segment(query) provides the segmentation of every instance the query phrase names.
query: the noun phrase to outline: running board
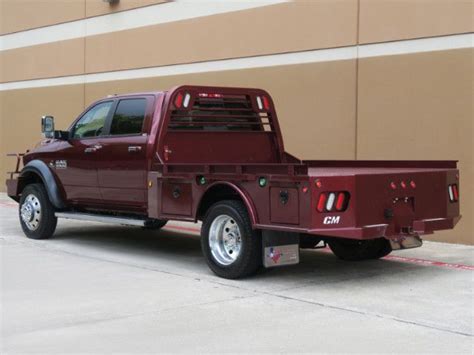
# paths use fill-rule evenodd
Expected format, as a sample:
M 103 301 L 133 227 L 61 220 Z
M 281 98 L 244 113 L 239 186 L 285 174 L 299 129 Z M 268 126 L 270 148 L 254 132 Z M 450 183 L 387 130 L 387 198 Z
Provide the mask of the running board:
M 63 218 L 77 220 L 97 222 L 116 224 L 126 225 L 141 226 L 145 226 L 145 220 L 139 219 L 129 218 L 123 217 L 107 216 L 103 215 L 82 213 L 60 212 L 56 212 L 55 216 L 59 218 Z

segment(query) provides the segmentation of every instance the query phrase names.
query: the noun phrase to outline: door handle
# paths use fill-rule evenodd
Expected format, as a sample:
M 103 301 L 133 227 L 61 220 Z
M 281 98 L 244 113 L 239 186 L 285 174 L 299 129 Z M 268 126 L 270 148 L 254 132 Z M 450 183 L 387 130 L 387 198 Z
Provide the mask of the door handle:
M 95 146 L 85 148 L 84 153 L 93 153 L 102 148 L 102 145 L 98 144 L 93 145 Z
M 128 152 L 130 153 L 139 152 L 143 149 L 142 148 L 141 146 L 129 146 L 128 148 Z

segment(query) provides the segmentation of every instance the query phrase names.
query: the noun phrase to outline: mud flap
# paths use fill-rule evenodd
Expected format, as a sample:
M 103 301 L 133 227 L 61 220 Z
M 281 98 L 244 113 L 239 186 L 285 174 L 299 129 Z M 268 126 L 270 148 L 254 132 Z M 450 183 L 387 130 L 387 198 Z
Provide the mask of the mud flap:
M 299 234 L 296 233 L 262 230 L 263 256 L 263 263 L 265 268 L 288 265 L 299 264 Z

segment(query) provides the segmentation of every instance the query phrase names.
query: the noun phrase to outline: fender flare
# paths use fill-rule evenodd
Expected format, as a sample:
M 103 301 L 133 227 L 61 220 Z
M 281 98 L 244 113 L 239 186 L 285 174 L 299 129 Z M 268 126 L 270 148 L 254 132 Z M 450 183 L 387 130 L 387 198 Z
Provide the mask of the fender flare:
M 206 191 L 202 195 L 199 200 L 196 211 L 197 212 L 201 206 L 203 200 L 206 195 L 209 191 L 211 189 L 216 186 L 221 185 L 225 185 L 233 189 L 239 196 L 242 200 L 247 210 L 252 226 L 255 226 L 258 222 L 258 217 L 257 212 L 252 200 L 249 196 L 245 191 L 235 184 L 230 182 L 224 181 L 215 181 L 207 187 Z M 196 215 L 195 219 L 198 217 Z
M 28 173 L 33 173 L 39 176 L 41 179 L 47 192 L 50 201 L 56 208 L 61 209 L 66 207 L 53 174 L 47 165 L 43 161 L 39 160 L 32 160 L 24 166 L 25 167 L 21 170 L 20 177 L 24 177 Z

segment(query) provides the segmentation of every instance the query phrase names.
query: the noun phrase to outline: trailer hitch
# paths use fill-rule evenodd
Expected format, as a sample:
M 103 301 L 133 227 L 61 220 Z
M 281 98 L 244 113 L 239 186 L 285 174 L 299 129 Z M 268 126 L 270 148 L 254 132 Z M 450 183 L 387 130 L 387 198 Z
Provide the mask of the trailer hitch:
M 393 250 L 407 249 L 421 247 L 422 245 L 422 240 L 419 235 L 414 235 L 412 236 L 401 236 L 394 238 L 389 239 L 392 249 Z

